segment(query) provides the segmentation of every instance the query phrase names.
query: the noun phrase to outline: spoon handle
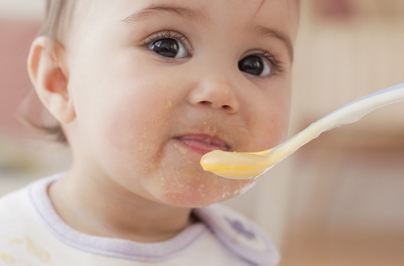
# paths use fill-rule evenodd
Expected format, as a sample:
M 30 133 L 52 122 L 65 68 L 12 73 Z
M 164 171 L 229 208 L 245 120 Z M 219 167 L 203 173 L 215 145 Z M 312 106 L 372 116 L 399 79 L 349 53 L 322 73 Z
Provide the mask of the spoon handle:
M 379 108 L 404 100 L 404 83 L 380 90 L 354 101 L 343 106 L 313 123 L 283 144 L 280 145 L 273 150 L 282 155 L 282 159 L 285 158 L 307 143 L 316 138 L 322 133 L 343 125 L 353 123 L 359 120 L 369 113 Z M 404 110 L 402 114 L 404 117 Z

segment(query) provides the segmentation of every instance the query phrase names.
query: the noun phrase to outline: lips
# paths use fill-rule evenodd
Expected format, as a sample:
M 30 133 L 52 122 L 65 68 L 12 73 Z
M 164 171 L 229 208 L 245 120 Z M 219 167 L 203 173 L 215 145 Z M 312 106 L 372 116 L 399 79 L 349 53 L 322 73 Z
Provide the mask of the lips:
M 179 136 L 174 138 L 180 142 L 188 148 L 202 155 L 208 152 L 215 150 L 220 150 L 229 151 L 230 147 L 226 142 L 221 139 L 217 137 L 204 134 L 188 134 L 186 135 Z

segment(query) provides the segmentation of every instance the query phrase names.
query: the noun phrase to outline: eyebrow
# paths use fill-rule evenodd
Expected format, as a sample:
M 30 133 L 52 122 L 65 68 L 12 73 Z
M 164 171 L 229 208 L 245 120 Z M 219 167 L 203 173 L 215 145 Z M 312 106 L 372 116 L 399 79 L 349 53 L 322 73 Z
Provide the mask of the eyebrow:
M 168 5 L 160 4 L 153 4 L 141 10 L 130 15 L 121 21 L 128 23 L 133 23 L 150 17 L 161 12 L 165 13 L 172 14 L 186 18 L 186 19 L 195 20 L 209 21 L 209 18 L 206 13 L 201 10 L 195 10 L 184 7 Z M 294 50 L 292 42 L 288 35 L 280 31 L 263 26 L 258 25 L 254 27 L 254 31 L 261 35 L 271 38 L 274 38 L 282 42 L 286 47 L 291 61 L 293 61 L 294 55 Z
M 270 38 L 274 38 L 277 39 L 283 43 L 286 47 L 291 61 L 293 62 L 294 56 L 294 50 L 292 42 L 289 36 L 283 32 L 278 30 L 259 25 L 258 25 L 254 27 L 254 29 L 258 34 L 266 36 Z
M 195 20 L 208 20 L 206 14 L 201 10 L 195 10 L 183 7 L 166 5 L 157 4 L 159 5 L 151 5 L 143 9 L 128 16 L 122 21 L 131 23 L 136 22 L 140 20 L 145 19 L 151 16 L 162 12 L 177 15 L 188 19 Z

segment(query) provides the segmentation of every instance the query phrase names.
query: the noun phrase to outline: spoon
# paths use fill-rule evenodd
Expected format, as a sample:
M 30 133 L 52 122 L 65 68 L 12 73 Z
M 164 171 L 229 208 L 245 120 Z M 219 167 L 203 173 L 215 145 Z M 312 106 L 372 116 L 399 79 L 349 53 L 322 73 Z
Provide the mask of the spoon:
M 317 137 L 322 133 L 343 125 L 353 123 L 359 120 L 369 113 L 384 106 L 395 103 L 404 99 L 404 83 L 381 90 L 375 92 L 343 106 L 313 123 L 286 141 L 270 149 L 258 152 L 228 152 L 219 150 L 215 150 L 205 154 L 201 159 L 200 164 L 204 170 L 229 179 L 251 179 L 260 176 L 275 165 L 295 152 L 301 147 Z

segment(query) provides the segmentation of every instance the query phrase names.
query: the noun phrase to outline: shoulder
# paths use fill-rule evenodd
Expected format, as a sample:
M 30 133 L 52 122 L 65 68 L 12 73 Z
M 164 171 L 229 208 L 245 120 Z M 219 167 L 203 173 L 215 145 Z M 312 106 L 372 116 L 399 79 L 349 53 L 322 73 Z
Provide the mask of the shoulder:
M 44 183 L 44 179 L 41 179 L 30 184 L 18 190 L 5 195 L 0 198 L 0 235 L 13 235 L 14 233 L 23 234 L 27 232 L 33 231 L 38 221 L 38 217 L 33 201 L 32 188 L 37 187 L 43 183 Z
M 33 252 L 41 257 L 43 252 L 37 246 L 38 239 L 42 239 L 44 236 L 43 231 L 39 225 L 38 219 L 34 205 L 32 203 L 31 189 L 42 181 L 40 180 L 26 186 L 18 190 L 5 195 L 0 198 L 0 266 L 2 261 L 8 262 L 12 265 L 38 265 L 38 263 L 28 263 L 24 262 L 32 255 L 29 251 L 35 251 Z M 40 252 L 41 254 L 37 253 L 36 251 Z
M 4 236 L 4 234 L 9 233 L 13 228 L 20 227 L 24 223 L 26 223 L 29 212 L 28 207 L 29 197 L 28 192 L 26 187 L 22 189 L 18 190 L 5 195 L 0 198 L 0 234 Z
M 241 214 L 225 206 L 218 204 L 209 207 L 197 209 L 195 211 L 196 215 L 206 224 L 220 242 L 223 245 L 238 256 L 250 262 L 258 265 L 269 266 L 275 265 L 279 262 L 280 258 L 277 248 L 262 229 L 258 225 Z
M 41 261 L 48 259 L 48 254 L 36 245 L 36 236 L 41 237 L 38 235 L 32 234 L 35 230 L 34 222 L 31 213 L 32 211 L 29 205 L 29 197 L 27 187 L 13 192 L 12 192 L 0 198 L 0 265 L 47 265 Z
M 24 188 L 19 190 L 11 192 L 1 197 L 0 198 L 0 221 L 4 220 L 6 217 L 13 216 L 20 214 L 20 209 L 25 205 L 27 198 L 28 197 L 26 188 Z
M 42 200 L 39 198 L 46 196 L 46 192 L 48 184 L 56 177 L 50 176 L 52 177 L 45 177 L 28 184 L 24 187 L 0 197 L 0 219 L 9 216 L 17 216 L 21 215 L 25 216 L 29 213 L 35 212 L 34 207 L 33 201 Z

